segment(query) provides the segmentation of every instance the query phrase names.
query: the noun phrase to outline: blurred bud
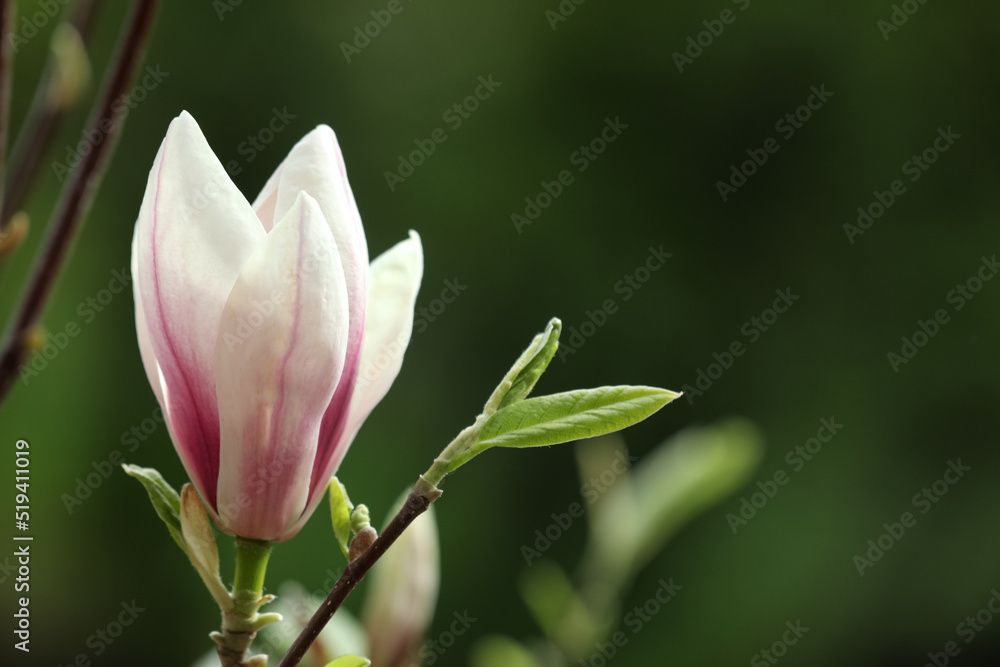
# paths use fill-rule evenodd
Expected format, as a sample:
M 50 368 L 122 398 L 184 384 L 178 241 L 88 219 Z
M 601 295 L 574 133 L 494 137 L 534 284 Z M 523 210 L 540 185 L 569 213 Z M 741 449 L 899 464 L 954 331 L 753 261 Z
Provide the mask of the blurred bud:
M 68 109 L 77 102 L 89 86 L 91 75 L 90 62 L 80 33 L 69 23 L 60 23 L 54 31 L 50 45 L 54 66 L 49 91 L 49 102 L 51 106 L 60 109 Z
M 368 632 L 371 662 L 379 667 L 402 667 L 416 661 L 415 654 L 433 618 L 440 582 L 438 531 L 433 505 L 408 527 L 374 567 L 372 575 L 373 579 L 365 601 L 363 619 Z M 405 494 L 398 505 L 407 498 Z
M 48 341 L 48 335 L 46 330 L 42 325 L 37 325 L 29 330 L 25 335 L 24 340 L 24 349 L 26 354 L 30 354 L 41 350 Z
M 285 582 L 280 588 L 275 608 L 283 617 L 284 621 L 267 626 L 262 630 L 253 646 L 253 650 L 271 656 L 276 665 L 290 648 L 293 642 L 304 629 L 309 620 L 322 603 L 327 591 L 318 589 L 311 595 L 297 582 Z M 326 626 L 300 663 L 301 667 L 324 667 L 337 656 L 348 654 L 366 655 L 368 648 L 364 629 L 347 609 L 341 607 Z M 206 663 L 205 667 L 218 667 L 218 657 L 214 656 L 214 663 Z
M 17 249 L 27 233 L 29 224 L 29 219 L 26 213 L 19 211 L 13 215 L 8 226 L 4 231 L 0 232 L 0 257 L 4 257 Z

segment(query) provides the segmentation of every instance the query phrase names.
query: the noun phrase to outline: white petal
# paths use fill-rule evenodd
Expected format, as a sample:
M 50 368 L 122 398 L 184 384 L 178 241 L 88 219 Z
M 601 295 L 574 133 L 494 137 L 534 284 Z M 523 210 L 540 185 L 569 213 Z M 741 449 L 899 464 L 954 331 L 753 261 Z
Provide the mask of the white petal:
M 330 447 L 325 465 L 313 474 L 313 487 L 306 513 L 288 536 L 294 535 L 322 497 L 329 480 L 335 473 L 363 422 L 388 391 L 399 372 L 412 332 L 415 302 L 423 274 L 423 253 L 419 235 L 411 230 L 409 239 L 401 242 L 374 260 L 370 266 L 367 316 L 357 380 L 347 415 L 339 430 L 339 436 L 331 443 L 324 442 L 321 435 L 320 447 Z
M 267 540 L 280 539 L 290 524 L 299 519 L 307 503 L 321 421 L 343 374 L 349 327 L 345 277 L 335 240 L 315 200 L 302 193 L 283 220 L 278 223 L 246 264 L 226 304 L 216 350 L 216 379 L 221 426 L 221 461 L 217 502 L 224 529 L 244 537 Z
M 192 117 L 185 112 L 172 122 L 152 168 L 136 227 L 137 289 L 149 336 L 149 346 L 161 370 L 164 384 L 164 397 L 173 427 L 173 439 L 190 476 L 209 506 L 215 503 L 218 468 L 218 415 L 214 382 L 215 346 L 224 303 L 246 259 L 266 235 L 247 201 L 233 184 Z

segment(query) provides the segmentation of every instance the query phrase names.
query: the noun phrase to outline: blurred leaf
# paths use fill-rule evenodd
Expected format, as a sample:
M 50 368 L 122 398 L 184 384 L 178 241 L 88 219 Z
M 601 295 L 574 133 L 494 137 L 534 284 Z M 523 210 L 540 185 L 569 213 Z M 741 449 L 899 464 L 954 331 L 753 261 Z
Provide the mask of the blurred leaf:
M 641 386 L 615 386 L 584 390 L 579 390 L 524 400 L 500 410 L 487 420 L 479 434 L 478 441 L 450 463 L 449 471 L 454 470 L 480 453 L 494 446 L 509 447 L 534 447 L 558 444 L 574 440 L 602 435 L 626 428 L 650 416 L 680 395 L 664 389 Z
M 329 486 L 329 495 L 332 523 L 335 536 L 345 557 L 349 557 L 349 548 L 351 533 L 351 513 L 354 507 L 347 494 L 346 489 L 335 476 Z
M 649 559 L 661 550 L 667 541 L 689 521 L 739 488 L 756 469 L 762 453 L 761 436 L 754 425 L 742 419 L 731 419 L 710 427 L 685 430 L 661 445 L 634 467 L 630 485 L 617 485 L 610 489 L 603 505 L 595 515 L 591 541 L 602 570 L 590 574 L 605 581 L 616 578 L 627 579 Z
M 597 628 L 583 601 L 578 595 L 568 577 L 560 567 L 548 561 L 539 561 L 534 567 L 522 573 L 519 583 L 519 591 L 537 623 L 550 639 L 572 655 L 585 651 L 597 634 Z
M 506 637 L 496 635 L 485 638 L 477 642 L 473 649 L 471 659 L 472 667 L 540 667 L 539 663 L 528 649 L 520 643 Z
M 180 516 L 180 497 L 176 490 L 165 481 L 158 471 L 152 468 L 144 468 L 129 464 L 122 464 L 123 470 L 142 484 L 146 490 L 157 514 L 166 525 L 171 535 L 180 548 L 187 553 L 187 549 L 182 532 Z
M 366 667 L 372 663 L 367 659 L 355 656 L 344 656 L 334 660 L 326 665 L 326 667 Z

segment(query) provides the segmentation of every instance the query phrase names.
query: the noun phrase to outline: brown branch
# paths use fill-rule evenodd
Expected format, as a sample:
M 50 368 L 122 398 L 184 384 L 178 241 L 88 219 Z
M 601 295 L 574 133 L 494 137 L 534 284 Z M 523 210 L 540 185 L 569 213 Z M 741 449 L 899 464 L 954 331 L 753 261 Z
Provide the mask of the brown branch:
M 411 523 L 426 510 L 436 497 L 431 498 L 415 490 L 409 496 L 406 502 L 383 532 L 363 554 L 349 564 L 326 599 L 310 620 L 278 667 L 296 667 L 325 626 L 349 595 L 372 567 Z
M 0 402 L 5 397 L 18 373 L 18 366 L 26 352 L 25 339 L 40 319 L 68 250 L 96 192 L 108 160 L 120 135 L 124 119 L 115 119 L 112 110 L 117 100 L 126 92 L 140 63 L 149 38 L 158 0 L 135 0 L 131 13 L 119 37 L 119 45 L 102 85 L 102 91 L 93 108 L 87 125 L 90 130 L 87 135 L 103 137 L 83 159 L 73 172 L 64 188 L 50 226 L 50 232 L 40 253 L 36 259 L 29 283 L 20 301 L 0 354 Z
M 0 203 L 4 199 L 3 180 L 6 175 L 7 138 L 9 126 L 10 104 L 13 68 L 13 45 L 8 36 L 12 34 L 15 21 L 15 10 L 13 0 L 0 0 L 0 47 Z
M 38 172 L 41 162 L 68 109 L 59 104 L 53 104 L 51 97 L 51 88 L 56 72 L 55 55 L 50 55 L 49 62 L 35 92 L 29 109 L 12 148 L 8 162 L 10 169 L 4 176 L 3 183 L 5 194 L 0 212 L 0 231 L 6 228 L 15 212 L 20 208 Z M 85 39 L 91 31 L 97 0 L 79 0 L 65 11 L 70 17 L 68 21 Z

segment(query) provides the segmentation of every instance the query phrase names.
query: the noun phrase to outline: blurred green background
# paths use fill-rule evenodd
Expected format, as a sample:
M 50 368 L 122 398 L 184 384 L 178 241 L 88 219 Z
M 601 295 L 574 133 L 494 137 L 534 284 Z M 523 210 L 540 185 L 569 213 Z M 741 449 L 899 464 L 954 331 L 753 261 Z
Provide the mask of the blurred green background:
M 989 282 L 959 311 L 947 295 L 1000 250 L 996 109 L 998 5 L 928 1 L 885 40 L 877 21 L 891 19 L 889 2 L 585 2 L 553 28 L 545 11 L 558 11 L 558 0 L 481 3 L 403 0 L 403 10 L 348 62 L 342 48 L 385 2 L 229 3 L 164 2 L 146 63 L 169 74 L 129 113 L 125 134 L 43 322 L 54 332 L 74 320 L 82 333 L 27 384 L 19 381 L 0 411 L 0 469 L 13 505 L 13 442 L 27 438 L 32 450 L 32 654 L 27 658 L 11 650 L 11 574 L 3 583 L 4 664 L 68 665 L 83 652 L 97 665 L 187 665 L 211 647 L 206 635 L 219 624 L 211 601 L 153 513 L 140 486 L 117 469 L 70 513 L 63 500 L 152 414 L 156 404 L 139 362 L 130 291 L 89 316 L 85 304 L 128 264 L 132 229 L 151 163 L 170 120 L 185 108 L 195 116 L 221 160 L 240 163 L 235 182 L 251 199 L 291 146 L 314 125 L 327 122 L 339 136 L 373 257 L 416 228 L 423 236 L 427 269 L 418 305 L 429 308 L 450 279 L 468 288 L 414 336 L 401 376 L 354 443 L 339 476 L 378 518 L 460 428 L 468 424 L 513 358 L 552 315 L 564 319 L 564 342 L 609 298 L 618 308 L 563 364 L 556 359 L 538 391 L 624 383 L 689 387 L 736 340 L 747 349 L 702 395 L 677 401 L 624 436 L 640 456 L 683 427 L 737 413 L 758 423 L 766 437 L 767 453 L 753 482 L 689 526 L 642 572 L 627 602 L 641 605 L 668 576 L 685 588 L 617 657 L 623 664 L 746 665 L 798 619 L 810 632 L 780 660 L 786 665 L 921 665 L 952 640 L 962 648 L 951 664 L 997 664 L 1000 623 L 987 624 L 966 644 L 955 626 L 985 607 L 1000 579 L 998 470 L 1000 281 Z M 476 638 L 496 631 L 523 638 L 538 634 L 513 585 L 525 566 L 520 547 L 580 497 L 573 448 L 492 452 L 448 481 L 439 509 L 444 575 L 434 637 L 465 609 L 479 621 L 436 664 L 463 665 Z M 10 312 L 59 188 L 51 164 L 79 141 L 89 99 L 62 127 L 26 209 L 34 222 L 29 242 L 2 268 L 0 309 Z M 312 591 L 342 564 L 323 506 L 298 538 L 275 549 L 268 582 L 296 579 Z M 14 90 L 14 132 L 23 117 L 45 58 L 52 21 L 18 53 Z M 158 469 L 178 487 L 186 476 L 161 426 L 125 460 Z M 862 578 L 852 560 L 907 510 L 918 521 Z M 780 469 L 791 479 L 735 536 L 726 517 Z M 951 320 L 896 373 L 886 357 L 942 307 Z M 724 203 L 716 185 L 772 136 L 781 148 Z M 907 191 L 853 244 L 843 228 L 898 178 Z M 384 175 L 438 127 L 448 136 L 412 175 L 390 190 Z M 126 4 L 116 1 L 98 16 L 92 55 L 96 72 L 107 62 Z M 532 224 L 517 229 L 511 218 L 566 168 L 575 178 Z M 902 166 L 949 126 L 962 137 L 913 183 Z M 147 610 L 99 656 L 87 639 L 133 600 Z M 972 469 L 924 514 L 911 501 L 959 459 Z M 727 8 L 735 19 L 680 73 L 674 57 Z M 799 472 L 785 454 L 815 435 L 824 417 L 844 426 Z M 673 255 L 629 300 L 615 286 L 645 263 L 651 245 Z M 581 173 L 572 155 L 599 135 L 608 117 L 629 126 Z M 834 93 L 789 139 L 774 125 L 808 101 L 811 85 Z M 801 297 L 753 342 L 743 325 L 770 307 L 779 288 Z M 501 84 L 457 129 L 443 117 L 490 75 Z M 577 524 L 545 556 L 567 567 L 577 562 L 587 530 Z M 277 108 L 295 116 L 261 151 L 243 143 L 266 127 Z M 21 16 L 37 11 L 37 2 L 19 2 Z

